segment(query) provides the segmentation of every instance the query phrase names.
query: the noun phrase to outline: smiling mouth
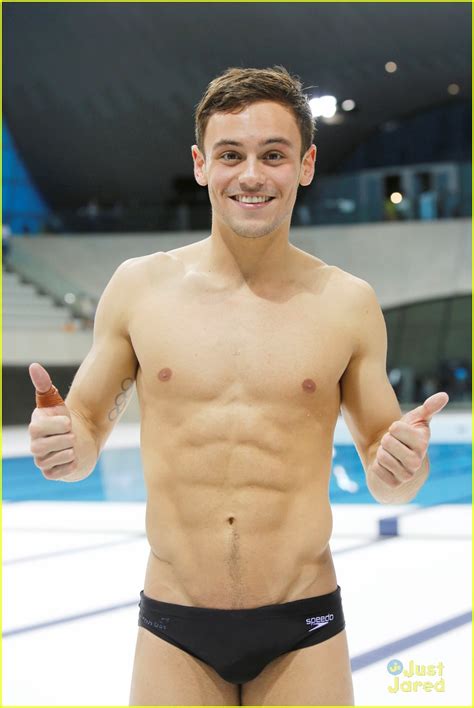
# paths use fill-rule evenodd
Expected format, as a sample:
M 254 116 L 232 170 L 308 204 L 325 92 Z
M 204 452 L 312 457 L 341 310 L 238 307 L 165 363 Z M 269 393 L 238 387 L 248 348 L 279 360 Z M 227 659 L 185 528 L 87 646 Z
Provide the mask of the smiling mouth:
M 273 201 L 274 197 L 264 195 L 260 196 L 240 195 L 236 195 L 229 197 L 233 200 L 241 204 L 246 204 L 250 205 L 257 204 L 264 204 Z

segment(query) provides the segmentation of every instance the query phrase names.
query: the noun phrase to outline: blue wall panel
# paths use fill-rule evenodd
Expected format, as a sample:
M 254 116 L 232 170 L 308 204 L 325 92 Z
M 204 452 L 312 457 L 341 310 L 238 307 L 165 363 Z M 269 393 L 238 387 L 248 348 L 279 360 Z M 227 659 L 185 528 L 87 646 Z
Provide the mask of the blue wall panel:
M 2 222 L 9 225 L 13 234 L 37 233 L 43 230 L 43 226 L 49 213 L 49 208 L 36 188 L 27 171 L 17 151 L 7 126 L 3 120 L 2 125 L 2 185 L 3 189 Z

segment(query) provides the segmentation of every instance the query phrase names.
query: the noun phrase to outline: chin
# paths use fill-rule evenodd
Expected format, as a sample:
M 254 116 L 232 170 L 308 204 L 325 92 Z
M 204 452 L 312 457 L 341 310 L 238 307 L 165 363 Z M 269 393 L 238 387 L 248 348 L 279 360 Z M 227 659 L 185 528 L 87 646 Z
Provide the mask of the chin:
M 236 222 L 227 224 L 234 234 L 240 237 L 250 239 L 258 239 L 269 235 L 276 231 L 281 222 L 279 223 L 265 223 L 255 224 L 249 223 Z
M 254 230 L 251 231 L 247 229 L 247 231 L 244 227 L 240 228 L 238 227 L 231 230 L 239 237 L 250 239 L 256 239 L 264 237 L 271 233 L 273 231 L 268 229 Z

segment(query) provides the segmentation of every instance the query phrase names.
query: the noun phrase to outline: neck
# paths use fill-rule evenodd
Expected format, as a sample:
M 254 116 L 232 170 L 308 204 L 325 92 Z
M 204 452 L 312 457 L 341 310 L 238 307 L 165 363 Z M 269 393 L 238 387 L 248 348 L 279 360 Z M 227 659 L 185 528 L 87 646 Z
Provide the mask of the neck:
M 249 285 L 267 284 L 281 280 L 289 271 L 291 253 L 293 249 L 288 240 L 288 226 L 279 228 L 270 234 L 256 238 L 247 238 L 239 236 L 229 229 L 215 228 L 214 224 L 206 252 L 206 264 L 211 272 L 218 273 L 234 285 L 238 286 L 245 283 Z

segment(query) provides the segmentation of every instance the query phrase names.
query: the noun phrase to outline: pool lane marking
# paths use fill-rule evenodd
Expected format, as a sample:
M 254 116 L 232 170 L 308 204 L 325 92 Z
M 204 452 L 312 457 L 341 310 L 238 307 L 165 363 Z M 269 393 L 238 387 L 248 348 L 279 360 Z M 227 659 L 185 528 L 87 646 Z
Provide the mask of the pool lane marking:
M 391 658 L 410 648 L 472 622 L 472 612 L 468 611 L 426 628 L 413 633 L 394 641 L 385 644 L 351 658 L 351 668 L 353 672 L 363 669 L 384 659 Z
M 126 544 L 145 539 L 147 534 L 141 533 L 121 539 L 84 546 L 41 553 L 36 555 L 24 556 L 7 560 L 2 563 L 3 566 L 9 566 L 29 562 L 34 562 L 38 560 L 44 560 L 61 556 L 92 551 L 118 545 Z

